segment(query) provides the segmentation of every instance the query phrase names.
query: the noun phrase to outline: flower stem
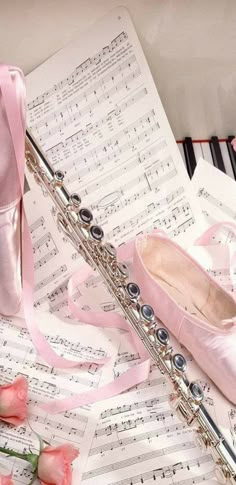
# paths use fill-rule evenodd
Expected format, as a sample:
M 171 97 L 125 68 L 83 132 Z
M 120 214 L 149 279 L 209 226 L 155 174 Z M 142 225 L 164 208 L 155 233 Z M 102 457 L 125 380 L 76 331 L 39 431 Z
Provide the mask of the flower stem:
M 28 455 L 24 453 L 24 454 L 16 452 L 12 450 L 6 448 L 0 447 L 0 452 L 9 455 L 7 456 L 12 456 L 28 461 L 27 455 L 28 457 Z
M 0 452 L 1 452 L 8 455 L 8 456 L 12 456 L 26 461 L 32 465 L 33 471 L 34 473 L 37 468 L 39 456 L 35 454 L 31 453 L 19 453 L 12 450 L 6 448 L 0 447 Z

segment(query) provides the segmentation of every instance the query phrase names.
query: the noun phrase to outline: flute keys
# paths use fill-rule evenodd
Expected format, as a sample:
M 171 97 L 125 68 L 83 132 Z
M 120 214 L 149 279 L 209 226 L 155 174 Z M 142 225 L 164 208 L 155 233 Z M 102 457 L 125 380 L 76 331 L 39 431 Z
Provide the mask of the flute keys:
M 64 172 L 60 171 L 62 170 L 59 170 L 55 171 L 53 180 L 52 181 L 52 185 L 55 187 L 61 187 L 63 183 L 64 177 Z
M 55 171 L 54 177 L 56 181 L 61 182 L 62 182 L 64 178 L 64 173 L 60 170 L 56 170 L 58 171 Z
M 99 226 L 92 226 L 90 229 L 90 233 L 94 240 L 98 242 L 102 241 L 103 237 L 104 237 L 104 233 L 101 227 Z
M 117 265 L 117 267 L 118 275 L 122 277 L 123 278 L 127 278 L 129 275 L 128 267 L 123 263 L 119 262 Z
M 203 390 L 202 389 L 200 385 L 196 382 L 191 382 L 189 386 L 189 391 L 192 398 L 195 402 L 199 404 L 203 400 L 204 396 Z
M 140 290 L 137 284 L 135 283 L 129 282 L 126 288 L 129 296 L 132 302 L 133 301 L 137 301 L 140 295 Z
M 69 226 L 67 222 L 64 218 L 62 214 L 60 213 L 58 213 L 57 216 L 57 225 L 60 232 L 62 231 L 68 238 L 71 235 L 69 230 Z
M 154 318 L 154 313 L 153 308 L 149 305 L 145 304 L 141 306 L 140 311 L 141 317 L 148 322 L 152 322 Z
M 32 150 L 31 146 L 30 145 L 26 139 L 26 149 L 25 153 L 26 157 L 26 162 L 28 170 L 32 173 L 36 173 L 37 169 L 37 161 L 33 154 L 31 150 Z
M 153 339 L 151 340 L 155 341 L 155 335 L 157 324 L 157 323 L 154 319 L 148 326 L 149 334 L 152 335 Z
M 201 450 L 205 450 L 210 444 L 209 438 L 208 438 L 206 433 L 205 432 L 201 432 L 201 430 L 197 430 L 194 437 L 194 441 L 197 447 L 201 449 Z
M 81 223 L 88 225 L 92 222 L 93 218 L 93 216 L 90 210 L 86 208 L 81 208 L 79 212 L 79 218 Z
M 74 210 L 78 209 L 81 203 L 81 199 L 79 195 L 75 193 L 74 193 L 72 194 L 71 194 L 70 198 L 70 202 Z
M 108 243 L 105 243 L 103 247 L 106 252 L 110 258 L 114 260 L 116 257 L 116 249 L 111 243 L 107 242 Z
M 169 335 L 168 331 L 164 328 L 158 328 L 155 335 L 158 342 L 160 344 L 164 346 L 167 346 L 169 342 Z
M 181 397 L 176 393 L 171 393 L 169 397 L 169 402 L 170 406 L 177 414 L 180 420 L 180 421 L 185 423 L 189 421 L 190 416 L 185 402 L 181 400 Z
M 175 354 L 172 358 L 172 365 L 174 369 L 175 370 L 179 373 L 181 373 L 185 372 L 187 365 L 186 360 L 183 355 L 179 354 Z
M 169 403 L 171 408 L 176 411 L 177 407 L 178 409 L 178 403 L 179 405 L 180 398 L 177 393 L 173 392 L 169 395 Z

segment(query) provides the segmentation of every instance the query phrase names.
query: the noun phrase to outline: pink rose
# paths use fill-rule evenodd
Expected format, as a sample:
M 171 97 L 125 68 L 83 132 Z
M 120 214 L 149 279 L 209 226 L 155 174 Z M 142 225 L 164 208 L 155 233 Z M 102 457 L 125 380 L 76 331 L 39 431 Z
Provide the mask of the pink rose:
M 72 473 L 71 464 L 74 459 L 78 457 L 79 453 L 72 445 L 68 444 L 64 444 L 57 447 L 48 446 L 44 448 L 39 457 L 38 466 L 38 477 L 42 485 L 71 485 L 72 477 Z
M 28 386 L 27 380 L 22 376 L 18 376 L 13 383 L 0 386 L 0 419 L 8 423 L 15 425 L 19 425 L 23 423 L 26 417 L 27 413 L 27 406 L 26 406 Z
M 2 475 L 0 472 L 0 485 L 14 485 L 12 479 L 12 475 Z
M 236 152 L 236 136 L 231 142 L 232 145 L 235 152 Z

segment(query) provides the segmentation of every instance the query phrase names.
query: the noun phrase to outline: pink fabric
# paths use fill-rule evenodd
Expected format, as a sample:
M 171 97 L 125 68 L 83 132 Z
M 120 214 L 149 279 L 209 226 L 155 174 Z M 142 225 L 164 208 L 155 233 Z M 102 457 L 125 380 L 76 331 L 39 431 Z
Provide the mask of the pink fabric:
M 56 414 L 60 412 L 63 412 L 69 409 L 73 409 L 88 404 L 92 404 L 101 400 L 103 400 L 119 394 L 134 386 L 135 386 L 144 381 L 148 378 L 150 367 L 150 360 L 148 359 L 137 365 L 132 367 L 123 374 L 112 381 L 108 384 L 101 387 L 96 390 L 91 391 L 79 394 L 67 399 L 59 400 L 53 400 L 53 402 L 41 405 L 42 409 L 49 413 Z
M 20 69 L 13 67 L 7 67 L 4 65 L 0 65 L 0 145 L 1 149 L 0 178 L 1 185 L 0 198 L 0 208 L 6 209 L 15 205 L 21 198 L 23 192 L 24 176 L 24 163 L 21 163 L 20 172 L 20 181 L 16 160 L 15 150 L 12 140 L 12 132 L 7 119 L 6 109 L 8 104 L 9 81 L 14 88 L 14 95 L 16 106 L 12 110 L 17 110 L 20 116 L 20 131 L 22 134 L 22 127 L 25 131 L 25 119 L 24 115 L 25 111 L 25 87 L 23 75 Z M 16 139 L 13 143 L 20 143 Z M 10 72 L 10 80 L 9 77 L 9 70 Z
M 228 221 L 224 221 L 215 224 L 206 230 L 202 235 L 195 243 L 197 245 L 207 245 L 211 243 L 212 239 L 215 235 L 220 229 L 225 228 L 229 230 L 236 236 L 236 225 L 234 222 Z M 233 280 L 234 274 L 236 267 L 236 251 L 235 251 L 231 258 L 231 260 L 229 266 L 230 274 L 232 282 Z
M 0 273 L 1 277 L 0 292 L 0 314 L 10 316 L 16 314 L 20 306 L 22 295 L 21 272 L 21 201 L 9 208 L 4 210 L 0 210 Z
M 218 328 L 195 316 L 190 314 L 177 304 L 168 293 L 155 279 L 145 266 L 143 261 L 142 254 L 138 247 L 137 242 L 134 258 L 135 280 L 139 284 L 143 298 L 147 300 L 153 307 L 155 312 L 165 325 L 173 334 L 191 353 L 199 365 L 221 390 L 229 400 L 236 404 L 236 304 L 231 296 L 226 293 L 206 272 L 203 268 L 180 247 L 174 242 L 170 240 L 166 236 L 166 242 L 171 245 L 173 253 L 177 250 L 181 252 L 185 258 L 186 264 L 193 266 L 219 290 L 219 294 L 227 295 L 227 299 L 231 299 L 231 309 L 235 310 L 234 316 L 230 315 L 227 327 Z M 221 224 L 217 224 L 208 231 L 201 240 L 207 242 L 208 240 L 207 236 L 214 234 L 221 226 Z M 148 238 L 160 237 L 151 234 Z M 221 304 L 217 300 L 215 304 Z
M 0 294 L 0 313 L 4 315 L 14 315 L 19 309 L 22 294 L 21 273 L 21 185 L 23 188 L 24 178 L 24 172 L 21 167 L 20 180 L 17 171 L 17 167 L 11 130 L 7 121 L 6 106 L 6 98 L 5 93 L 8 89 L 8 79 L 5 75 L 5 66 L 0 66 L 0 170 L 0 273 L 1 277 Z M 15 68 L 11 68 L 11 82 L 14 86 L 17 108 L 22 114 L 25 98 L 25 91 L 23 77 L 21 71 Z M 22 116 L 21 125 L 25 123 Z

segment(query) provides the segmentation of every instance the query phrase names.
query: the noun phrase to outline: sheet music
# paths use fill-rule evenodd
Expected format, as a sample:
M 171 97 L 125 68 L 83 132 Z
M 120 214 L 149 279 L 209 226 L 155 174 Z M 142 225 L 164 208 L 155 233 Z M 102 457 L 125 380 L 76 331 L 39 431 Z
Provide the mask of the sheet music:
M 152 483 L 159 479 L 163 479 L 165 483 L 190 483 L 206 481 L 210 483 L 215 483 L 214 476 L 214 466 L 210 454 L 204 454 L 196 448 L 192 432 L 186 425 L 178 420 L 175 413 L 168 407 L 168 390 L 165 380 L 160 378 L 157 384 L 150 387 L 141 386 L 142 391 L 136 390 L 109 401 L 105 401 L 99 404 L 100 415 L 90 450 L 86 470 L 82 476 L 82 484 L 89 485 L 96 483 L 101 484 L 132 485 L 136 483 Z
M 56 215 L 53 207 L 51 207 L 49 197 L 43 196 L 40 187 L 33 183 L 34 188 L 29 195 L 29 191 L 25 196 L 29 226 L 32 240 L 34 259 L 34 278 L 35 282 L 34 291 L 34 297 L 35 307 L 41 308 L 45 301 L 48 302 L 48 297 L 53 298 L 51 294 L 55 291 L 59 284 L 67 280 L 71 272 L 72 268 L 77 266 L 78 255 L 70 244 L 66 240 L 64 236 L 59 234 L 56 224 Z
M 197 205 L 189 190 L 189 181 L 139 42 L 127 10 L 122 7 L 112 11 L 79 40 L 60 51 L 27 77 L 28 109 L 28 125 L 55 168 L 60 168 L 66 172 L 65 182 L 70 192 L 77 192 L 82 196 L 83 206 L 89 206 L 94 213 L 95 221 L 105 229 L 107 239 L 118 245 L 139 233 L 158 227 L 165 229 L 171 237 L 176 237 L 185 244 L 197 234 L 196 221 L 201 218 Z M 53 205 L 49 199 L 41 197 L 31 177 L 29 177 L 30 190 L 25 197 L 28 216 L 32 227 L 37 226 L 34 245 L 38 254 L 35 277 L 38 303 L 79 264 L 75 252 L 69 245 L 59 248 L 59 238 L 52 234 Z M 47 255 L 38 255 L 43 243 Z M 44 216 L 44 224 L 37 224 L 41 220 Z M 31 208 L 37 209 L 37 216 Z
M 228 176 L 216 168 L 211 164 L 200 158 L 198 162 L 192 179 L 190 183 L 194 194 L 195 194 L 198 199 L 200 206 L 208 224 L 211 225 L 217 222 L 230 221 L 236 223 L 236 183 Z M 217 243 L 228 243 L 234 245 L 236 244 L 236 237 L 233 232 L 225 228 L 217 233 L 217 235 L 212 239 Z
M 0 327 L 0 344 L 1 348 L 0 361 L 1 384 L 5 382 L 11 382 L 18 375 L 23 375 L 27 378 L 29 385 L 28 419 L 23 426 L 16 429 L 2 422 L 0 424 L 0 446 L 8 447 L 22 452 L 30 447 L 35 451 L 39 449 L 38 440 L 32 429 L 53 445 L 57 445 L 63 442 L 70 442 L 80 449 L 80 457 L 74 464 L 73 484 L 77 485 L 80 481 L 80 475 L 86 461 L 90 443 L 87 437 L 88 427 L 90 433 L 96 423 L 96 413 L 89 405 L 79 409 L 56 415 L 47 414 L 40 408 L 40 404 L 55 399 L 64 398 L 77 393 L 96 389 L 103 381 L 104 367 L 93 363 L 94 359 L 111 355 L 116 353 L 116 345 L 112 336 L 112 332 L 107 332 L 87 326 L 74 327 L 63 324 L 63 321 L 54 316 L 41 312 L 40 317 L 48 340 L 56 351 L 68 358 L 72 358 L 91 361 L 91 363 L 80 365 L 74 370 L 60 370 L 49 367 L 36 355 L 27 331 L 23 329 L 19 329 L 6 319 Z M 28 484 L 32 476 L 29 465 L 25 467 L 25 463 L 17 459 L 10 459 L 1 454 L 1 462 L 9 469 L 12 465 L 13 471 L 14 483 Z
M 230 270 L 230 261 L 234 250 L 235 249 L 231 250 L 230 246 L 227 246 L 221 242 L 221 244 L 215 244 L 204 246 L 194 246 L 189 248 L 189 252 L 207 271 L 227 292 L 234 293 L 236 290 L 236 272 Z
M 82 476 L 83 485 L 103 484 L 118 485 L 151 484 L 161 479 L 166 484 L 182 484 L 187 485 L 204 482 L 210 485 L 216 482 L 214 475 L 214 465 L 209 454 L 201 452 L 195 445 L 193 431 L 180 421 L 168 405 L 168 398 L 171 388 L 166 379 L 155 366 L 151 366 L 149 379 L 129 391 L 113 399 L 98 403 L 96 407 L 100 415 L 93 437 L 86 469 Z M 187 350 L 181 347 L 172 335 L 171 342 L 175 351 L 185 355 L 187 362 L 187 372 L 190 379 L 198 381 L 203 388 L 205 396 L 205 405 L 212 417 L 222 430 L 232 445 L 236 447 L 236 407 L 227 401 L 213 383 L 202 371 Z M 121 341 L 117 358 L 113 370 L 114 379 L 120 375 L 131 366 L 139 363 L 139 357 L 130 338 L 125 334 Z
M 127 485 L 139 483 L 152 483 L 161 479 L 166 483 L 191 483 L 194 476 L 199 483 L 206 480 L 210 483 L 214 483 L 213 478 L 214 474 L 212 460 L 209 455 L 204 455 L 196 449 L 191 432 L 184 424 L 179 422 L 168 406 L 165 386 L 158 386 L 154 388 L 142 390 L 142 395 L 137 391 L 110 401 L 104 402 L 100 409 L 100 416 L 90 451 L 86 470 L 82 476 L 82 484 L 89 485 L 93 483 L 115 485 Z

